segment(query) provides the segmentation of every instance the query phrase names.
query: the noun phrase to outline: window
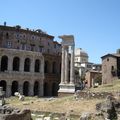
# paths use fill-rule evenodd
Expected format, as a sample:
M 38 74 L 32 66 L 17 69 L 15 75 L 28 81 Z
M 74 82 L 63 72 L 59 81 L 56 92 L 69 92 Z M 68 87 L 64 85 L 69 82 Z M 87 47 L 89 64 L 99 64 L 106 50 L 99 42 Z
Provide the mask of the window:
M 6 33 L 6 39 L 9 39 L 9 35 L 10 34 Z
M 43 46 L 39 46 L 39 52 L 43 52 Z
M 16 34 L 16 38 L 19 38 L 19 34 Z
M 21 49 L 24 50 L 26 50 L 26 44 L 22 43 L 21 45 Z
M 12 42 L 10 41 L 7 42 L 7 47 L 10 48 L 12 47 Z
M 56 48 L 56 44 L 54 44 L 54 48 Z
M 114 66 L 111 66 L 111 70 L 114 70 Z
M 107 58 L 107 61 L 109 61 L 109 58 Z
M 35 45 L 30 45 L 31 47 L 31 51 L 34 51 L 35 47 Z

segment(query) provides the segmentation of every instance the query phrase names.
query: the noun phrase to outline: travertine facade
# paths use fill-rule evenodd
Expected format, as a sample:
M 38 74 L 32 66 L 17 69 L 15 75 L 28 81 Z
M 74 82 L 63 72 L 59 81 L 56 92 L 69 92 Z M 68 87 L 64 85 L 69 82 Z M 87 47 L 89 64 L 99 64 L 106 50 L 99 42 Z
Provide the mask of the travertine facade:
M 6 96 L 10 96 L 15 94 L 13 93 L 17 91 L 27 96 L 29 95 L 31 96 L 36 95 L 40 96 L 47 95 L 56 95 L 57 93 L 58 85 L 60 81 L 60 73 L 59 68 L 60 70 L 60 65 L 61 45 L 55 41 L 53 41 L 54 37 L 50 35 L 47 34 L 39 29 L 35 31 L 36 30 L 32 31 L 28 29 L 23 29 L 19 26 L 12 27 L 8 26 L 0 26 L 0 86 L 2 86 L 4 91 L 6 92 Z M 47 86 L 50 86 L 51 91 L 48 91 L 48 89 L 46 86 L 47 83 Z M 51 71 L 47 71 L 46 69 L 51 69 Z M 48 77 L 48 72 L 50 77 Z M 46 56 L 50 56 L 49 58 Z M 53 85 L 54 87 L 51 86 Z

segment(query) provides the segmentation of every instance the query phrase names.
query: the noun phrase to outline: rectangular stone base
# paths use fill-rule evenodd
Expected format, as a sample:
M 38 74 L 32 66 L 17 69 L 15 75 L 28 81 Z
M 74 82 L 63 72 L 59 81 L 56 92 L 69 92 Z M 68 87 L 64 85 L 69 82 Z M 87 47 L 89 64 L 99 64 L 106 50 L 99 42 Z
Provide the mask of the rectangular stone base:
M 60 84 L 60 86 L 59 84 L 60 88 L 58 92 L 58 96 L 66 96 L 71 95 L 75 93 L 75 85 L 73 84 Z

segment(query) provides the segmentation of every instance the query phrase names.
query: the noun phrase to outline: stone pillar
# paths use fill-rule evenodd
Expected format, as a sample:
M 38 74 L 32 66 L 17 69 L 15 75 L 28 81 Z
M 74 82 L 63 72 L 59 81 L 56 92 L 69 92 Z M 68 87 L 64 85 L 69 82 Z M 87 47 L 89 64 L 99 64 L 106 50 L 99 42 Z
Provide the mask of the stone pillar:
M 65 62 L 65 50 L 63 45 L 62 47 L 62 58 L 61 71 L 61 83 L 59 84 L 64 84 L 65 81 L 64 80 L 65 71 L 64 73 Z
M 11 89 L 12 85 L 8 83 L 7 82 L 6 91 L 6 97 L 10 97 L 11 95 Z
M 14 57 L 10 56 L 8 58 L 8 71 L 12 71 L 13 69 L 13 58 Z
M 26 58 L 22 57 L 20 59 L 20 72 L 24 72 L 24 65 L 25 59 Z
M 72 45 L 71 48 L 71 59 L 70 72 L 70 84 L 74 84 L 74 45 Z
M 44 74 L 44 58 L 42 58 L 40 64 L 40 73 L 43 74 Z
M 35 65 L 35 59 L 33 58 L 31 59 L 30 68 L 30 72 L 33 73 L 34 73 Z
M 68 46 L 65 46 L 65 60 L 64 58 L 65 64 L 65 69 L 64 67 L 65 71 L 64 74 L 65 72 L 65 83 L 68 83 Z
M 42 97 L 44 94 L 44 85 L 43 80 L 40 80 L 39 85 L 39 95 L 37 96 Z
M 29 86 L 29 96 L 33 96 L 34 94 L 34 83 L 30 83 Z
M 20 84 L 19 84 L 18 88 L 19 86 L 18 90 L 22 96 L 23 94 L 23 86 L 24 85 Z

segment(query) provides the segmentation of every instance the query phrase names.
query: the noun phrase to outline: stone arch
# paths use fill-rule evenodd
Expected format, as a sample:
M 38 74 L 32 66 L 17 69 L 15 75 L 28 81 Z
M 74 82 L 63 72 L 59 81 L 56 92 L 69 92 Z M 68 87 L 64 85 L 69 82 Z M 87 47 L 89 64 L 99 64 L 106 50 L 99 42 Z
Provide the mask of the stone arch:
M 11 90 L 12 94 L 13 97 L 14 95 L 15 94 L 13 93 L 18 92 L 18 82 L 17 81 L 13 81 L 12 84 Z
M 58 91 L 59 87 L 57 83 L 53 83 L 52 86 L 52 96 L 57 96 L 58 95 Z
M 35 62 L 35 72 L 40 72 L 40 63 L 41 63 L 39 59 L 36 59 Z
M 49 73 L 50 65 L 48 61 L 45 61 L 44 68 L 45 73 Z
M 52 65 L 52 72 L 53 74 L 57 73 L 57 66 L 56 62 L 53 62 Z
M 2 56 L 1 61 L 1 71 L 3 71 L 3 72 L 8 69 L 8 57 L 6 56 Z
M 14 57 L 13 62 L 13 71 L 19 71 L 20 63 L 20 58 L 18 57 Z
M 27 81 L 25 81 L 23 85 L 23 95 L 28 96 L 29 94 L 29 82 Z
M 3 87 L 3 91 L 6 91 L 6 88 L 7 84 L 5 80 L 1 80 L 0 83 L 0 87 Z
M 30 72 L 30 58 L 26 58 L 24 64 L 24 71 L 26 72 Z
M 39 82 L 37 81 L 35 81 L 34 86 L 34 96 L 37 95 L 39 95 Z
M 45 82 L 44 85 L 44 96 L 49 96 L 49 91 L 48 90 L 49 86 L 47 82 Z

